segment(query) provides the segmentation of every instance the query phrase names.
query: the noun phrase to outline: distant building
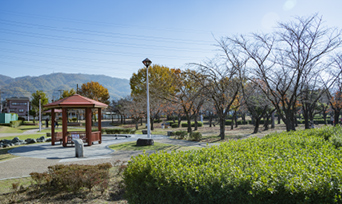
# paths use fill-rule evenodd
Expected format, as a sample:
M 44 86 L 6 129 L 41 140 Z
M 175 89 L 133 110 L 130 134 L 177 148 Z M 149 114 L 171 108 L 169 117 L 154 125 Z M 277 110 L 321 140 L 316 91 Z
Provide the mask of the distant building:
M 17 113 L 19 117 L 22 117 L 27 118 L 29 109 L 29 102 L 30 102 L 28 97 L 13 97 L 11 98 L 7 98 L 6 101 L 6 105 L 4 108 L 5 112 L 8 113 Z

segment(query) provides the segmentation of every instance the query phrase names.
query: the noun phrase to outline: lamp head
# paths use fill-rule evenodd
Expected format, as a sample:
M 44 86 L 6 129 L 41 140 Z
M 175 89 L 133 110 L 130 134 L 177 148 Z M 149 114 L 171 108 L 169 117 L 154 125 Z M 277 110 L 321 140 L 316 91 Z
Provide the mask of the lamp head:
M 152 61 L 147 58 L 141 62 L 146 66 L 147 69 L 149 67 L 152 62 Z

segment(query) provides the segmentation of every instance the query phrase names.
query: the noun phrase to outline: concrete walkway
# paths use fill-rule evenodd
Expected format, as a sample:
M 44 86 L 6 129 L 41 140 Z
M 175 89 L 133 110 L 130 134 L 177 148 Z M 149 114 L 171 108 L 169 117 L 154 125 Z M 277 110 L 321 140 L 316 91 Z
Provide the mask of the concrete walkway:
M 84 146 L 84 158 L 75 158 L 75 147 L 63 147 L 59 144 L 53 146 L 49 143 L 41 143 L 23 146 L 11 150 L 8 152 L 18 157 L 0 162 L 0 180 L 12 178 L 28 177 L 31 172 L 44 172 L 48 170 L 47 167 L 52 165 L 61 164 L 70 164 L 74 163 L 79 164 L 90 164 L 92 165 L 107 162 L 111 162 L 113 163 L 118 160 L 127 161 L 133 156 L 139 155 L 143 151 L 115 151 L 109 148 L 109 145 L 132 141 L 135 141 L 139 138 L 146 138 L 146 135 L 127 135 L 127 138 L 122 135 L 118 137 L 114 135 L 104 135 L 102 138 L 102 144 L 95 143 L 93 146 Z M 207 147 L 206 143 L 170 139 L 166 136 L 160 135 L 152 135 L 152 139 L 156 142 L 185 146 Z M 147 151 L 147 153 L 152 153 L 155 151 Z M 214 143 L 209 145 L 215 145 Z

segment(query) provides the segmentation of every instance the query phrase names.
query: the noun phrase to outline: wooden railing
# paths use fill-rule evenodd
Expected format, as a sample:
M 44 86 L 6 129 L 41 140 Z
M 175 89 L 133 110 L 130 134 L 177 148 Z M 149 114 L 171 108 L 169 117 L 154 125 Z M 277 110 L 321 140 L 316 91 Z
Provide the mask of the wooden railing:
M 87 143 L 90 147 L 91 146 L 93 142 L 97 142 L 101 143 L 101 131 L 97 131 L 91 132 L 91 135 L 87 139 L 86 132 L 82 131 L 69 131 L 71 132 L 67 132 L 67 137 L 66 144 L 71 144 L 75 143 L 71 140 L 76 139 L 82 139 L 83 143 Z M 55 132 L 54 135 L 54 140 L 53 145 L 54 143 L 55 142 L 61 142 L 62 144 L 63 138 L 63 133 L 61 132 Z
M 99 141 L 101 140 L 100 135 L 101 137 L 100 133 L 101 135 L 101 131 L 95 131 L 91 133 L 91 140 L 92 142 Z

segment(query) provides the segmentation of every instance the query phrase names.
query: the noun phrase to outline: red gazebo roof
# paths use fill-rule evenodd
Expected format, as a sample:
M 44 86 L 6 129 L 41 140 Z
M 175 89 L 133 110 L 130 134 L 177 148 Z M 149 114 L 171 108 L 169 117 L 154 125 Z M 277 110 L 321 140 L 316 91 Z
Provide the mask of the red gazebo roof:
M 93 100 L 88 98 L 80 95 L 79 94 L 75 94 L 75 95 L 65 98 L 59 100 L 48 104 L 44 105 L 44 107 L 49 108 L 64 108 L 62 107 L 69 108 L 82 108 L 86 107 L 99 108 L 107 108 L 108 106 L 109 105 Z

